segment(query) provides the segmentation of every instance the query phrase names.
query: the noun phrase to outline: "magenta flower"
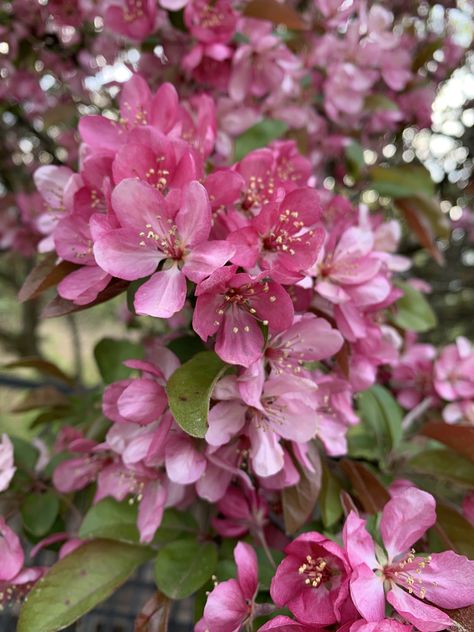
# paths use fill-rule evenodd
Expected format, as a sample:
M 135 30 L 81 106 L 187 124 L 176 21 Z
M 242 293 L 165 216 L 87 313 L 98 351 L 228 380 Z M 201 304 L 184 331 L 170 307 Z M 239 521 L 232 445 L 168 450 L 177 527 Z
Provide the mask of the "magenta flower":
M 105 20 L 108 27 L 115 32 L 135 40 L 143 40 L 154 30 L 157 13 L 157 5 L 155 0 L 122 0 L 110 4 L 105 13 Z
M 319 630 L 323 631 L 323 628 L 317 627 L 317 628 L 313 625 L 309 625 L 301 623 L 283 615 L 278 615 L 259 628 L 258 627 L 258 632 L 265 632 L 272 630 L 275 632 L 316 632 Z
M 94 245 L 94 255 L 99 266 L 113 276 L 128 280 L 134 280 L 153 275 L 136 292 L 134 305 L 137 313 L 164 318 L 168 318 L 183 308 L 186 297 L 186 278 L 198 283 L 226 263 L 234 251 L 233 246 L 224 241 L 208 241 L 211 225 L 211 214 L 207 194 L 203 186 L 197 182 L 191 182 L 182 189 L 178 209 L 158 191 L 146 183 L 127 178 L 113 190 L 112 203 L 121 227 L 101 235 Z M 161 261 L 164 265 L 161 271 L 155 272 Z
M 193 317 L 193 327 L 197 334 L 204 340 L 217 333 L 215 351 L 224 361 L 248 367 L 262 355 L 264 339 L 259 323 L 268 326 L 270 332 L 276 334 L 288 328 L 292 324 L 294 311 L 291 299 L 281 285 L 267 278 L 264 273 L 256 277 L 243 273 L 236 273 L 236 266 L 229 266 L 218 270 L 198 286 L 196 292 L 197 300 Z
M 16 470 L 14 463 L 14 456 L 13 445 L 7 434 L 3 433 L 1 437 L 0 446 L 0 492 L 4 492 L 8 488 Z
M 324 240 L 325 232 L 321 226 L 316 226 L 320 213 L 319 197 L 315 189 L 306 188 L 295 190 L 287 194 L 280 203 L 265 204 L 259 214 L 251 221 L 250 225 L 231 234 L 228 239 L 236 246 L 236 253 L 231 261 L 250 270 L 258 263 L 261 268 L 271 270 L 272 278 L 282 283 L 292 283 L 303 278 L 303 273 L 316 262 Z
M 341 611 L 349 595 L 349 585 L 350 567 L 344 550 L 336 543 L 315 532 L 308 532 L 299 536 L 285 548 L 286 557 L 279 565 L 271 584 L 270 593 L 275 604 L 280 607 L 286 606 L 301 623 L 318 626 L 328 625 L 341 621 Z
M 191 0 L 187 5 L 184 12 L 184 20 L 186 25 L 193 36 L 201 42 L 208 44 L 225 43 L 231 38 L 235 31 L 237 23 L 238 15 L 234 10 L 230 0 L 219 0 L 211 2 L 208 0 Z
M 474 603 L 474 562 L 451 551 L 425 556 L 417 555 L 412 547 L 436 521 L 435 499 L 426 492 L 411 487 L 397 492 L 383 509 L 380 530 L 386 553 L 376 546 L 366 529 L 366 521 L 358 517 L 352 512 L 348 516 L 344 529 L 344 542 L 348 557 L 353 569 L 350 584 L 351 597 L 360 614 L 369 622 L 378 622 L 384 620 L 386 600 L 406 620 L 422 632 L 437 632 L 445 629 L 452 624 L 450 617 L 436 606 L 445 609 L 461 608 Z
M 211 632 L 239 632 L 243 626 L 251 622 L 253 617 L 254 601 L 256 595 L 258 583 L 258 570 L 256 554 L 252 547 L 240 541 L 234 549 L 234 557 L 237 567 L 237 579 L 231 579 L 217 584 L 208 596 L 203 618 L 207 629 Z

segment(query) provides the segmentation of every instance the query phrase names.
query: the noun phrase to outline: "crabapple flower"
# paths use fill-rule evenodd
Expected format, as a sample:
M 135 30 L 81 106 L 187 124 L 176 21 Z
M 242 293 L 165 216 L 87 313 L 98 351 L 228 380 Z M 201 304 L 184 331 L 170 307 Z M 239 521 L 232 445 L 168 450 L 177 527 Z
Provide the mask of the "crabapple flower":
M 318 361 L 330 358 L 338 352 L 343 344 L 343 338 L 337 329 L 332 328 L 329 322 L 322 318 L 318 318 L 312 314 L 304 314 L 306 315 L 295 317 L 294 324 L 285 331 L 270 338 L 267 344 L 265 355 L 275 373 L 290 372 L 297 374 L 301 372 L 304 363 Z
M 14 456 L 13 445 L 7 434 L 3 433 L 0 442 L 0 492 L 4 491 L 8 488 L 16 470 L 14 463 Z
M 208 596 L 203 617 L 206 628 L 210 632 L 239 632 L 246 624 L 251 623 L 254 613 L 254 602 L 258 585 L 258 572 L 257 557 L 253 548 L 245 543 L 239 541 L 234 550 L 234 557 L 237 568 L 237 578 L 218 583 Z
M 437 393 L 445 400 L 452 401 L 459 399 L 468 399 L 474 397 L 474 350 L 467 339 L 463 337 L 458 337 L 455 344 L 449 345 L 443 349 L 439 357 L 435 362 L 434 367 L 433 383 Z
M 349 596 L 349 584 L 350 568 L 345 551 L 336 543 L 315 532 L 310 532 L 302 534 L 285 547 L 286 556 L 278 567 L 271 583 L 270 593 L 275 604 L 280 607 L 286 606 L 295 616 L 299 622 L 309 625 L 320 626 L 328 625 L 341 621 L 343 607 Z
M 137 313 L 163 318 L 168 318 L 183 308 L 186 298 L 186 278 L 198 283 L 227 262 L 234 252 L 233 246 L 224 241 L 208 241 L 211 225 L 211 215 L 208 197 L 204 187 L 197 182 L 191 182 L 183 188 L 177 208 L 157 190 L 146 183 L 132 179 L 125 179 L 112 192 L 112 202 L 120 227 L 101 235 L 94 245 L 94 256 L 99 266 L 113 276 L 131 281 L 152 275 L 150 279 L 140 286 L 135 296 L 134 304 Z M 159 272 L 155 271 L 162 261 L 164 266 Z
M 199 284 L 196 290 L 197 300 L 193 316 L 193 328 L 205 342 L 209 336 L 216 334 L 215 352 L 226 362 L 248 367 L 262 355 L 264 339 L 259 322 L 268 327 L 270 333 L 274 334 L 284 331 L 292 324 L 294 312 L 293 305 L 290 297 L 281 285 L 268 278 L 265 272 L 253 278 L 245 273 L 236 273 L 237 266 L 233 265 L 216 270 L 209 278 Z
M 105 21 L 107 26 L 115 32 L 135 40 L 143 40 L 154 30 L 157 13 L 157 5 L 155 0 L 121 0 L 119 3 L 113 2 L 107 9 L 105 13 Z
M 184 14 L 184 21 L 193 36 L 202 43 L 210 44 L 225 43 L 231 38 L 235 31 L 237 23 L 238 15 L 234 10 L 230 0 L 219 0 L 212 2 L 208 0 L 190 0 L 185 9 Z
M 412 486 L 396 493 L 383 509 L 380 530 L 386 553 L 376 546 L 366 529 L 366 522 L 351 511 L 346 521 L 343 534 L 345 547 L 349 561 L 353 569 L 350 584 L 351 597 L 356 608 L 368 622 L 380 622 L 385 618 L 385 600 L 406 620 L 422 632 L 437 632 L 445 629 L 452 624 L 450 617 L 440 608 L 447 609 L 461 608 L 474 603 L 474 562 L 451 551 L 423 556 L 417 555 L 412 547 L 436 521 L 435 499 L 429 494 Z
M 283 283 L 292 283 L 303 278 L 303 272 L 312 266 L 317 259 L 324 240 L 325 232 L 321 226 L 316 226 L 320 213 L 319 196 L 313 188 L 296 189 L 287 194 L 281 202 L 265 204 L 259 214 L 251 221 L 250 225 L 230 234 L 229 239 L 236 247 L 236 254 L 232 257 L 232 262 L 251 270 L 258 262 L 262 269 L 269 269 L 274 280 Z

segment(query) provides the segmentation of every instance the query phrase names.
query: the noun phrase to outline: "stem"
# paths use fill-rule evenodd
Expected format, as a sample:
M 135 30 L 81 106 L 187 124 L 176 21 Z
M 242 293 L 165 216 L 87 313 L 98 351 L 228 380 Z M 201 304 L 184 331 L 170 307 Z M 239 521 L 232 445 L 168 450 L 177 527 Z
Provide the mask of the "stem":
M 425 413 L 433 403 L 432 397 L 428 396 L 419 404 L 405 416 L 402 422 L 402 427 L 405 431 L 409 429 L 415 421 Z
M 264 533 L 260 526 L 256 532 L 256 536 L 262 546 L 266 556 L 270 563 L 273 569 L 276 569 L 276 565 L 269 547 L 268 546 Z
M 76 320 L 73 314 L 68 314 L 67 319 L 71 335 L 71 342 L 73 354 L 74 367 L 74 371 L 76 376 L 76 380 L 78 384 L 82 384 L 83 366 L 81 348 L 81 342 Z

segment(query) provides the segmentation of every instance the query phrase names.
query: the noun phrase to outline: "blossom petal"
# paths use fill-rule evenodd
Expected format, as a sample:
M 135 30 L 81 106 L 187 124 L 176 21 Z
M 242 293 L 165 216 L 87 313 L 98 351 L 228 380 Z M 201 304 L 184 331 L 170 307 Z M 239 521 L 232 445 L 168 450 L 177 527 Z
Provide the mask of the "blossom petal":
M 223 322 L 217 334 L 215 349 L 216 353 L 226 362 L 233 364 L 237 364 L 247 367 L 261 357 L 263 350 L 264 338 L 259 326 L 254 318 L 239 308 L 231 306 L 223 316 Z
M 426 590 L 425 598 L 434 604 L 443 608 L 449 609 L 462 608 L 474 604 L 474 561 L 450 551 L 437 554 L 432 554 L 430 562 L 422 570 L 420 577 Z
M 241 588 L 243 596 L 246 599 L 252 600 L 257 590 L 258 578 L 258 568 L 257 557 L 254 549 L 249 545 L 239 541 L 234 550 L 234 557 L 237 567 L 237 578 Z
M 234 578 L 226 581 L 219 583 L 208 596 L 206 605 L 204 609 L 204 618 L 208 626 L 214 632 L 233 632 L 239 630 L 248 613 L 248 607 L 238 583 Z
M 227 263 L 232 256 L 235 250 L 234 246 L 225 240 L 216 240 L 201 243 L 193 248 L 190 253 L 186 256 L 183 271 L 187 278 L 196 283 L 200 282 L 226 263 Z
M 228 402 L 219 402 L 213 406 L 209 412 L 208 419 L 208 428 L 205 438 L 210 445 L 219 446 L 225 444 L 242 429 L 245 423 L 245 419 L 246 407 L 236 400 Z
M 366 528 L 366 520 L 360 519 L 352 510 L 345 522 L 343 533 L 344 546 L 350 562 L 353 567 L 363 564 L 374 570 L 378 565 L 375 555 L 375 545 L 373 540 Z
M 208 239 L 211 228 L 211 211 L 210 204 L 207 192 L 203 185 L 196 181 L 192 181 L 183 188 L 182 193 L 180 208 L 176 216 L 175 220 L 181 240 L 186 245 L 195 245 Z
M 164 258 L 164 254 L 153 247 L 140 246 L 141 239 L 139 235 L 127 228 L 123 228 L 110 231 L 101 236 L 94 244 L 94 256 L 98 266 L 113 276 L 130 281 L 145 277 L 155 272 L 160 261 Z
M 137 314 L 144 314 L 160 318 L 169 318 L 174 314 L 183 308 L 186 298 L 186 279 L 183 273 L 179 270 L 176 265 L 168 269 L 160 271 L 154 274 L 147 282 L 140 286 L 135 295 L 134 305 Z
M 418 539 L 436 522 L 435 501 L 432 495 L 411 486 L 390 500 L 384 507 L 380 527 L 382 538 L 390 559 L 399 554 L 407 552 Z
M 409 594 L 397 586 L 393 586 L 387 595 L 387 600 L 400 615 L 415 626 L 422 632 L 439 632 L 446 629 L 452 625 L 452 621 L 449 616 L 437 608 L 432 606 Z
M 361 564 L 354 569 L 350 584 L 350 591 L 353 602 L 360 614 L 368 621 L 381 621 L 385 615 L 385 600 L 383 582 L 383 578 L 378 576 L 365 564 Z

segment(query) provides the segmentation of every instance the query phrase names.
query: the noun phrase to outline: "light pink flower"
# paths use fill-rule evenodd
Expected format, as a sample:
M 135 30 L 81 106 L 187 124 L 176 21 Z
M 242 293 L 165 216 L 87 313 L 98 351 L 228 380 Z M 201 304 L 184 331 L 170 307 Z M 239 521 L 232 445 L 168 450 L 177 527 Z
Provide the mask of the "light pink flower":
M 99 266 L 113 276 L 129 280 L 133 280 L 152 275 L 136 292 L 134 303 L 137 313 L 164 318 L 168 318 L 183 308 L 186 297 L 186 278 L 196 282 L 201 281 L 226 262 L 233 253 L 233 246 L 224 241 L 208 241 L 211 225 L 211 214 L 207 194 L 203 186 L 197 182 L 191 182 L 184 187 L 176 206 L 162 196 L 160 192 L 143 182 L 132 179 L 122 181 L 113 191 L 112 204 L 121 227 L 100 236 L 94 245 L 94 256 Z M 155 271 L 162 261 L 164 266 L 159 272 Z
M 0 442 L 0 492 L 4 491 L 8 488 L 17 468 L 14 465 L 14 456 L 13 445 L 7 434 L 3 433 Z
M 433 383 L 438 394 L 445 400 L 452 401 L 459 399 L 463 399 L 474 398 L 474 351 L 469 341 L 463 337 L 458 337 L 455 344 L 449 345 L 443 349 L 439 357 L 435 362 L 434 367 L 434 376 Z
M 418 557 L 412 547 L 436 521 L 435 500 L 431 495 L 415 488 L 411 487 L 396 493 L 383 509 L 380 530 L 386 553 L 376 546 L 366 529 L 366 522 L 351 512 L 344 527 L 344 542 L 348 557 L 353 569 L 350 586 L 352 600 L 362 616 L 369 622 L 383 621 L 385 614 L 385 599 L 405 619 L 422 632 L 437 632 L 451 626 L 451 618 L 436 606 L 446 609 L 461 608 L 474 603 L 474 562 L 451 551 Z
M 350 569 L 345 552 L 339 545 L 316 532 L 308 532 L 299 536 L 285 548 L 286 557 L 280 564 L 272 580 L 270 591 L 274 603 L 280 607 L 286 606 L 302 624 L 319 626 L 328 625 L 341 621 L 341 609 L 349 596 L 349 583 Z

